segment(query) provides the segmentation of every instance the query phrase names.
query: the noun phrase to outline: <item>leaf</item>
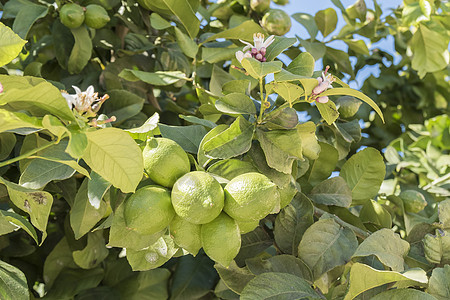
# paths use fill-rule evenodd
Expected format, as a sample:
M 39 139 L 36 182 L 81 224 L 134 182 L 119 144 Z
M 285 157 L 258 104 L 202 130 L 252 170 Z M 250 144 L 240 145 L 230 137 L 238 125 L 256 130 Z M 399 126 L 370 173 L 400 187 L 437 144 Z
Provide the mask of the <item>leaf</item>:
M 77 74 L 81 72 L 90 60 L 92 53 L 93 48 L 91 39 L 89 35 L 88 30 L 84 25 L 79 27 L 71 30 L 73 37 L 74 35 L 75 42 L 68 61 L 68 70 L 70 74 Z
M 147 300 L 156 299 L 168 299 L 168 291 L 167 287 L 171 273 L 168 269 L 161 268 L 138 273 L 120 282 L 114 288 L 120 296 L 120 299 L 143 299 Z
M 220 32 L 209 37 L 203 42 L 203 44 L 218 39 L 240 39 L 249 42 L 253 42 L 253 34 L 258 33 L 262 33 L 265 31 L 261 27 L 252 20 L 248 20 L 233 28 L 221 31 Z
M 11 61 L 18 56 L 26 42 L 26 41 L 22 39 L 17 35 L 11 29 L 0 22 L 0 67 L 6 65 Z
M 337 69 L 348 74 L 353 78 L 355 76 L 353 68 L 351 64 L 350 59 L 348 53 L 341 50 L 335 49 L 330 47 L 326 47 L 326 58 L 330 59 L 337 67 Z
M 330 177 L 330 176 L 335 169 L 338 162 L 338 151 L 332 146 L 326 143 L 319 142 L 320 148 L 321 149 L 318 158 L 310 162 L 310 167 L 308 171 L 305 175 L 309 183 L 313 185 L 317 185 L 324 180 Z
M 299 86 L 298 85 L 287 82 L 279 82 L 281 83 L 274 82 L 273 85 L 273 90 L 277 93 L 284 99 L 289 102 L 289 103 L 292 108 L 292 103 L 303 95 L 304 93 L 303 89 Z
M 244 58 L 241 63 L 244 68 L 253 78 L 257 79 L 261 79 L 265 76 L 272 73 L 277 73 L 281 71 L 282 67 L 282 61 L 260 62 L 253 58 Z
M 238 160 L 239 159 L 227 159 L 225 160 L 221 160 L 215 163 L 208 168 L 208 172 L 215 174 L 225 179 L 230 180 L 239 175 L 252 172 L 258 172 L 258 170 L 251 162 Z
M 108 90 L 109 99 L 102 105 L 102 113 L 107 115 L 110 117 L 115 116 L 118 122 L 122 122 L 138 114 L 142 110 L 145 100 L 141 97 L 126 90 Z
M 22 300 L 29 299 L 29 294 L 27 282 L 26 278 L 22 271 L 15 267 L 0 260 L 0 297 L 5 300 L 12 299 Z
M 183 26 L 187 31 L 191 39 L 194 39 L 199 31 L 200 27 L 200 22 L 196 16 L 191 6 L 187 0 L 162 0 L 170 10 L 180 21 Z
M 419 24 L 417 31 L 414 34 L 410 42 L 411 48 L 413 52 L 412 64 L 412 68 L 418 71 L 419 78 L 423 78 L 427 73 L 436 72 L 446 67 L 449 63 L 448 39 L 442 38 L 442 34 L 430 29 L 423 24 Z
M 7 11 L 10 10 L 10 6 L 16 5 L 20 6 L 20 8 L 15 16 L 15 19 L 12 28 L 13 31 L 17 33 L 20 37 L 24 39 L 27 37 L 28 33 L 32 26 L 37 20 L 46 16 L 49 11 L 49 8 L 43 5 L 39 5 L 25 0 L 21 0 L 19 1 L 11 1 L 11 3 L 5 5 L 5 12 L 9 12 Z
M 431 295 L 421 291 L 414 289 L 398 289 L 394 290 L 389 290 L 378 294 L 371 298 L 371 300 L 399 300 L 403 299 L 414 300 L 433 300 L 437 299 L 435 298 Z
M 326 37 L 336 29 L 337 21 L 338 20 L 336 11 L 332 8 L 326 8 L 328 9 L 318 11 L 315 16 L 314 18 L 317 26 L 321 33 L 322 33 L 323 37 Z
M 423 241 L 425 258 L 432 263 L 439 264 L 450 263 L 450 237 L 448 232 L 444 230 L 444 231 L 437 229 L 436 228 L 435 235 L 430 234 L 426 234 L 422 241 Z
M 314 187 L 311 191 L 309 195 L 310 199 L 316 204 L 331 205 L 342 207 L 350 207 L 352 200 L 352 193 L 350 189 L 347 185 L 345 181 L 342 177 L 334 177 L 325 180 Z
M 46 285 L 46 289 L 50 290 L 55 280 L 64 268 L 75 268 L 77 267 L 73 260 L 72 252 L 70 248 L 66 237 L 63 237 L 54 247 L 48 255 L 45 260 L 43 268 L 43 278 Z
M 193 39 L 192 39 L 185 34 L 179 29 L 176 27 L 174 27 L 176 39 L 181 49 L 185 55 L 191 58 L 195 58 L 198 51 L 198 46 Z
M 232 80 L 227 82 L 222 85 L 222 91 L 224 94 L 237 93 L 246 94 L 251 87 L 251 84 L 250 80 L 246 79 L 243 79 L 239 80 Z
M 254 125 L 247 121 L 240 115 L 227 129 L 219 133 L 205 142 L 203 145 L 203 151 L 207 157 L 212 158 L 228 159 L 245 153 L 250 149 L 254 130 L 255 129 Z
M 353 200 L 365 200 L 376 196 L 383 181 L 386 173 L 383 158 L 377 149 L 369 147 L 358 152 L 345 162 L 341 169 L 340 176 L 343 177 L 352 191 Z
M 159 118 L 159 114 L 158 113 L 154 113 L 150 118 L 148 118 L 142 126 L 135 128 L 126 130 L 124 131 L 128 132 L 133 139 L 137 139 L 142 141 L 146 141 L 148 136 L 152 135 L 152 131 L 158 127 Z
M 245 261 L 249 258 L 255 257 L 263 252 L 268 248 L 273 245 L 273 239 L 269 235 L 263 228 L 258 226 L 252 231 L 242 235 L 241 238 L 241 247 L 238 254 L 235 259 L 236 263 L 240 265 L 244 265 Z
M 230 93 L 216 101 L 215 104 L 216 109 L 223 113 L 228 114 L 233 116 L 243 114 L 256 114 L 256 108 L 254 102 L 247 95 L 240 93 Z
M 158 14 L 154 12 L 150 15 L 150 23 L 153 28 L 157 30 L 163 30 L 171 27 L 172 25 L 166 20 Z
M 240 294 L 250 280 L 256 277 L 246 268 L 248 267 L 239 268 L 233 260 L 227 268 L 219 264 L 215 264 L 214 267 L 217 271 L 221 278 L 224 282 L 226 286 L 236 293 Z
M 408 254 L 410 247 L 409 243 L 403 240 L 400 236 L 389 229 L 382 229 L 373 233 L 360 244 L 353 256 L 353 258 L 374 255 L 379 259 L 382 264 L 389 267 L 394 271 L 400 272 L 404 270 L 404 257 Z
M 249 282 L 242 292 L 240 299 L 244 300 L 265 299 L 321 299 L 319 295 L 311 288 L 310 284 L 301 278 L 293 275 L 284 273 L 271 272 L 269 273 L 264 273 L 256 277 Z
M 363 40 L 350 39 L 346 39 L 345 42 L 351 50 L 358 54 L 369 56 L 370 54 L 369 50 L 366 44 Z
M 214 47 L 209 48 L 203 47 L 202 50 L 202 60 L 207 62 L 210 63 L 215 63 L 220 62 L 226 60 L 230 60 L 235 57 L 235 53 L 240 49 L 236 47 L 231 47 L 226 48 L 222 47 Z
M 298 41 L 297 40 L 296 38 L 288 38 L 279 36 L 275 36 L 273 41 L 272 44 L 267 47 L 265 56 L 267 61 L 271 61 L 273 60 L 285 50 L 289 48 Z
M 303 52 L 298 55 L 288 66 L 286 70 L 293 74 L 308 77 L 312 77 L 314 71 L 315 61 L 313 57 L 310 53 L 306 52 Z
M 35 117 L 31 117 L 23 113 L 18 113 L 10 112 L 4 109 L 0 109 L 0 132 L 10 131 L 11 132 L 26 130 L 28 130 L 32 132 L 37 131 L 42 127 L 42 121 Z
M 291 17 L 305 27 L 309 34 L 311 39 L 314 40 L 317 35 L 319 29 L 318 28 L 315 21 L 314 17 L 309 14 L 305 13 L 296 13 L 291 16 Z
M 350 284 L 349 289 L 344 299 L 345 300 L 350 300 L 367 290 L 389 283 L 398 282 L 404 282 L 412 286 L 426 286 L 428 279 L 424 270 L 418 269 L 410 269 L 409 271 L 402 274 L 394 271 L 380 271 L 366 265 L 360 263 L 356 263 L 352 265 L 350 272 Z
M 326 53 L 327 48 L 324 43 L 318 41 L 314 41 L 312 42 L 305 40 L 303 40 L 299 38 L 300 45 L 305 48 L 306 51 L 311 54 L 315 60 L 319 60 L 319 59 L 323 58 Z
M 97 173 L 116 187 L 121 189 L 125 193 L 134 192 L 143 175 L 143 162 L 142 153 L 139 147 L 127 133 L 117 128 L 106 128 L 86 133 L 89 143 L 82 157 L 85 162 L 91 167 L 93 171 Z
M 435 268 L 432 273 L 431 278 L 430 276 L 427 292 L 439 300 L 445 300 L 450 298 L 450 265 L 446 265 L 442 268 Z
M 22 216 L 16 213 L 8 211 L 0 210 L 0 230 L 1 234 L 5 234 L 19 229 L 21 228 L 31 236 L 38 245 L 39 243 L 37 234 L 33 226 Z
M 70 217 L 70 224 L 75 236 L 75 239 L 79 239 L 87 233 L 102 219 L 106 212 L 107 206 L 105 202 L 100 202 L 98 208 L 94 207 L 89 201 L 88 192 L 89 179 L 85 178 L 82 183 L 75 197 L 75 200 L 72 206 L 69 217 Z
M 339 116 L 339 113 L 334 102 L 330 100 L 326 103 L 322 103 L 316 102 L 316 105 L 323 119 L 330 125 L 336 121 Z
M 14 147 L 16 143 L 16 138 L 14 134 L 9 132 L 3 132 L 5 133 L 0 133 L 0 160 L 5 160 L 10 154 Z
M 297 111 L 293 108 L 289 107 L 285 107 L 280 109 L 276 109 L 265 115 L 264 120 L 266 122 L 265 125 L 270 129 L 292 129 L 298 125 L 298 118 Z
M 91 269 L 96 267 L 108 256 L 109 252 L 105 245 L 105 240 L 103 237 L 103 231 L 96 231 L 98 232 L 89 233 L 87 237 L 87 244 L 85 248 L 81 250 L 77 250 L 72 253 L 74 261 L 77 265 L 83 269 Z
M 274 234 L 275 241 L 278 247 L 285 253 L 291 254 L 296 256 L 298 251 L 298 246 L 306 229 L 312 225 L 314 221 L 313 218 L 314 209 L 310 199 L 306 197 L 303 193 L 297 193 L 289 205 L 284 208 L 278 215 L 275 221 Z
M 313 281 L 311 270 L 309 268 L 302 260 L 292 255 L 281 254 L 266 259 L 260 257 L 256 257 L 246 260 L 246 264 L 248 268 L 253 274 L 258 275 L 265 273 L 272 272 L 284 273 L 293 275 L 304 279 L 311 282 Z
M 131 81 L 138 81 L 140 80 L 152 85 L 161 86 L 165 86 L 173 84 L 177 82 L 182 79 L 186 79 L 186 75 L 180 71 L 157 71 L 153 73 L 151 72 L 146 72 L 138 70 L 127 69 L 123 69 L 118 76 L 126 80 Z
M 100 207 L 102 198 L 108 190 L 111 185 L 111 184 L 101 177 L 101 176 L 94 172 L 92 172 L 90 176 L 90 180 L 88 182 L 88 197 L 90 205 L 94 207 L 97 211 Z
M 360 92 L 356 90 L 349 88 L 332 88 L 334 89 L 329 89 L 322 93 L 321 96 L 343 95 L 345 95 L 352 96 L 361 100 L 365 102 L 371 106 L 378 114 L 384 123 L 384 118 L 382 113 L 380 109 L 374 101 L 367 96 Z
M 380 204 L 374 200 L 370 199 L 371 200 L 366 200 L 361 210 L 359 217 L 364 222 L 366 227 L 371 225 L 370 229 L 373 231 L 377 230 L 381 228 L 388 228 L 388 229 L 392 227 L 392 217 L 388 210 Z M 358 202 L 354 202 L 353 205 L 357 205 L 362 204 Z
M 304 156 L 311 160 L 317 159 L 321 150 L 320 146 L 317 140 L 317 138 L 315 133 L 316 129 L 316 125 L 310 121 L 305 123 L 300 124 L 297 126 L 297 130 L 301 138 L 302 142 L 302 151 Z
M 163 137 L 171 139 L 178 143 L 185 151 L 196 154 L 201 141 L 208 131 L 201 125 L 177 126 L 172 126 L 161 124 L 159 124 L 159 128 Z

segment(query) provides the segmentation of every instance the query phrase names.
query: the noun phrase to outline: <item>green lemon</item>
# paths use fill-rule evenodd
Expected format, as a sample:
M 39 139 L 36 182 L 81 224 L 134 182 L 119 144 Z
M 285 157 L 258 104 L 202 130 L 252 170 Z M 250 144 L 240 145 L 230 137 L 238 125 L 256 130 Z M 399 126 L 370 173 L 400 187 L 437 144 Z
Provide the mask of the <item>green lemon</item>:
M 281 36 L 285 34 L 290 31 L 291 25 L 291 21 L 290 17 L 287 13 L 280 9 L 271 9 L 263 16 L 262 21 L 262 26 L 269 34 Z
M 85 17 L 84 11 L 83 9 L 80 5 L 73 3 L 68 3 L 70 4 L 66 4 L 61 8 L 59 16 L 60 14 L 61 23 L 65 25 L 66 27 L 71 28 L 77 28 L 83 24 Z
M 169 139 L 163 138 L 152 138 L 148 140 L 143 152 L 144 167 L 150 179 L 160 185 L 167 187 L 172 187 L 176 180 L 190 171 L 190 164 L 188 156 L 181 147 L 175 142 Z
M 102 6 L 94 4 L 93 4 L 86 6 L 85 19 L 85 24 L 91 28 L 98 29 L 99 29 L 105 26 L 110 20 L 110 18 L 107 12 Z
M 281 209 L 287 206 L 292 200 L 297 193 L 297 191 L 295 183 L 292 179 L 289 184 L 286 187 L 282 188 L 277 188 L 280 195 L 280 209 Z
M 404 204 L 404 207 L 407 212 L 416 213 L 420 212 L 421 211 L 427 206 L 427 202 L 424 197 L 423 194 L 417 191 L 413 190 L 406 190 L 402 192 L 401 192 L 399 196 L 402 200 Z
M 191 223 L 176 215 L 172 221 L 169 226 L 170 233 L 174 240 L 177 245 L 183 248 L 193 255 L 195 256 L 198 252 L 202 246 L 201 239 L 201 225 Z
M 225 194 L 225 200 L 224 211 L 233 218 L 240 221 L 258 221 L 268 215 L 280 201 L 276 185 L 272 182 L 264 175 L 259 173 L 252 172 L 250 173 L 242 174 L 232 179 L 224 188 Z
M 175 213 L 171 204 L 170 193 L 166 188 L 158 186 L 147 186 L 138 190 L 125 201 L 124 215 L 126 226 L 140 234 L 149 235 L 156 233 L 167 227 L 175 215 Z
M 252 10 L 258 12 L 258 13 L 262 13 L 266 11 L 270 8 L 270 0 L 250 0 L 250 6 Z
M 214 177 L 207 173 L 202 171 L 195 171 L 186 174 L 176 181 L 173 187 L 171 197 L 173 207 L 178 215 L 188 221 L 195 224 L 203 224 L 213 221 L 220 213 L 224 205 L 224 192 L 219 182 Z
M 211 259 L 226 267 L 227 267 L 239 252 L 241 244 L 241 237 L 239 227 L 235 220 L 234 220 L 225 213 L 221 213 L 217 218 L 210 222 L 201 226 L 201 233 L 202 245 L 205 252 Z
M 253 231 L 255 228 L 259 226 L 259 221 L 236 221 L 240 230 L 240 233 L 243 234 Z

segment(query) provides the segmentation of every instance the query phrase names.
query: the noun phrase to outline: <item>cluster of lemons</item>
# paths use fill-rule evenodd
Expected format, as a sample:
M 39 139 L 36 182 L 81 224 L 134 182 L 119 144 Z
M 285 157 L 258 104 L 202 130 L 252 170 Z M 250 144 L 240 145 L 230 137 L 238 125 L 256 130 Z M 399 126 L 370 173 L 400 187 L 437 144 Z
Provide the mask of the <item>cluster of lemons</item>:
M 238 253 L 241 245 L 241 234 L 254 230 L 262 219 L 280 206 L 280 194 L 276 185 L 264 175 L 256 172 L 246 173 L 235 177 L 223 187 L 210 173 L 202 171 L 190 171 L 190 162 L 188 156 L 176 142 L 165 138 L 150 138 L 143 151 L 145 170 L 149 177 L 155 184 L 146 186 L 139 189 L 124 202 L 124 217 L 126 226 L 140 234 L 149 235 L 156 233 L 168 228 L 175 243 L 195 256 L 202 247 L 211 259 L 227 267 Z
M 89 27 L 95 29 L 99 29 L 105 26 L 110 20 L 110 18 L 106 10 L 102 6 L 95 4 L 91 4 L 85 7 L 83 7 L 75 3 L 69 3 L 62 6 L 59 13 L 61 22 L 63 24 L 67 27 L 73 29 L 80 27 L 84 23 Z

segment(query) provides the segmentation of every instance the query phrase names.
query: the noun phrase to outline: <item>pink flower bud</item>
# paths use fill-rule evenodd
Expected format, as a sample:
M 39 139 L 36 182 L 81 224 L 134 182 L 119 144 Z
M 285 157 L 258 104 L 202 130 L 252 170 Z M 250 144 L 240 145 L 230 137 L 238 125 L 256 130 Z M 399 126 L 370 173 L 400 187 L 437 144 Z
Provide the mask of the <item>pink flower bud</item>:
M 266 57 L 263 57 L 262 60 L 262 62 L 266 62 L 267 58 L 266 60 Z
M 258 54 L 256 54 L 255 58 L 260 61 L 264 58 L 263 57 L 259 52 Z
M 323 78 L 322 77 L 318 77 L 317 79 L 319 83 L 319 84 L 323 82 Z
M 0 84 L 0 93 L 4 92 L 3 91 L 3 87 L 1 83 Z
M 317 102 L 322 103 L 327 103 L 329 100 L 328 96 L 320 96 L 322 97 L 318 97 L 316 100 Z
M 329 84 L 328 82 L 322 82 L 316 86 L 313 90 L 313 94 L 317 95 L 323 92 L 328 88 Z
M 252 48 L 251 53 L 252 55 L 256 55 L 258 52 L 257 48 Z
M 264 47 L 263 46 L 260 50 L 261 55 L 265 56 L 266 54 L 266 48 Z

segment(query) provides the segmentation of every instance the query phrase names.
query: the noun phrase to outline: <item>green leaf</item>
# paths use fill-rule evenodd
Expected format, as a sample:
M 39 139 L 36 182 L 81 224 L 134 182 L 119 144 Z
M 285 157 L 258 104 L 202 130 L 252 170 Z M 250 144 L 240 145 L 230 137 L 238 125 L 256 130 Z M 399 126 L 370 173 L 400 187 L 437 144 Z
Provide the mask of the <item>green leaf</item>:
M 119 294 L 121 299 L 144 299 L 148 300 L 153 299 L 168 299 L 168 291 L 167 287 L 171 273 L 168 269 L 161 268 L 138 273 L 120 282 L 114 288 Z
M 35 117 L 31 117 L 23 113 L 19 113 L 11 112 L 0 108 L 0 132 L 9 131 L 17 131 L 28 130 L 32 132 L 37 131 L 42 127 L 42 121 Z
M 241 63 L 242 65 L 245 69 L 252 77 L 256 79 L 260 79 L 269 74 L 274 73 L 280 72 L 282 68 L 282 62 L 280 61 L 264 62 L 260 62 L 253 58 L 244 58 Z
M 320 219 L 308 228 L 304 233 L 298 248 L 298 255 L 311 269 L 315 279 L 319 278 L 320 276 L 338 266 L 346 264 L 350 259 L 358 246 L 358 242 L 355 235 L 352 230 L 341 226 L 332 219 Z
M 448 229 L 450 229 L 450 199 L 449 199 L 439 202 L 438 207 L 439 207 L 438 211 L 439 221 L 443 226 L 443 228 Z
M 136 70 L 128 69 L 123 69 L 118 76 L 123 78 L 129 81 L 137 81 L 141 80 L 149 84 L 159 86 L 165 86 L 173 84 L 177 82 L 182 79 L 186 79 L 186 75 L 180 71 L 158 71 L 153 73 Z
M 202 139 L 206 135 L 207 131 L 204 127 L 200 125 L 178 126 L 172 126 L 161 124 L 159 124 L 159 128 L 163 137 L 171 139 L 178 143 L 185 151 L 196 154 Z
M 152 131 L 156 129 L 158 126 L 159 119 L 159 115 L 158 113 L 154 113 L 150 118 L 148 118 L 142 126 L 136 128 L 125 130 L 133 139 L 137 139 L 142 141 L 146 141 L 148 137 L 148 136 L 152 135 Z
M 364 222 L 365 226 L 373 231 L 377 230 L 381 228 L 388 228 L 388 229 L 392 227 L 392 217 L 388 210 L 380 204 L 374 200 L 370 199 L 371 200 L 366 200 L 361 210 L 359 217 Z M 357 205 L 362 204 L 356 200 L 352 205 Z
M 170 10 L 180 21 L 183 26 L 187 31 L 191 39 L 194 39 L 199 31 L 200 27 L 200 21 L 196 16 L 191 6 L 187 0 L 162 0 Z
M 226 286 L 236 293 L 240 294 L 250 280 L 256 277 L 249 271 L 247 267 L 239 268 L 234 260 L 227 268 L 219 264 L 215 264 L 215 268 L 220 276 L 220 277 L 224 282 Z
M 330 100 L 326 103 L 322 103 L 316 102 L 316 105 L 323 119 L 330 125 L 334 122 L 336 121 L 339 116 L 339 113 L 334 102 Z
M 284 273 L 271 272 L 269 273 L 264 273 L 251 280 L 242 292 L 240 299 L 244 300 L 265 299 L 321 299 L 320 297 L 304 279 L 293 275 Z
M 348 53 L 341 50 L 335 49 L 330 47 L 326 47 L 326 58 L 330 59 L 337 67 L 338 70 L 344 72 L 348 74 L 353 78 L 355 76 L 353 68 L 350 61 Z
M 117 128 L 106 128 L 86 133 L 89 143 L 82 157 L 85 162 L 91 167 L 93 171 L 97 173 L 116 187 L 121 189 L 125 193 L 134 192 L 143 175 L 143 162 L 142 153 L 139 147 L 127 133 Z
M 248 20 L 233 28 L 221 31 L 218 33 L 207 38 L 202 44 L 218 39 L 240 39 L 249 42 L 253 42 L 253 34 L 258 33 L 262 33 L 265 31 L 261 27 L 252 20 Z
M 410 42 L 411 48 L 413 52 L 412 64 L 412 68 L 418 71 L 419 78 L 423 78 L 428 73 L 435 72 L 444 69 L 449 63 L 448 39 L 442 37 L 441 33 L 431 30 L 423 24 L 420 24 L 417 30 L 414 34 Z
M 11 29 L 0 22 L 0 67 L 6 65 L 11 61 L 18 56 L 26 42 L 27 41 L 23 40 L 17 35 Z
M 360 92 L 356 90 L 349 88 L 332 88 L 334 89 L 329 89 L 321 94 L 321 96 L 343 95 L 345 95 L 352 96 L 361 100 L 367 103 L 368 104 L 375 110 L 382 120 L 384 123 L 384 118 L 382 113 L 380 109 L 374 101 L 367 96 Z
M 318 204 L 339 206 L 340 207 L 350 207 L 352 200 L 352 193 L 345 181 L 342 177 L 334 177 L 325 180 L 314 187 L 310 192 L 309 196 L 314 203 Z
M 371 300 L 400 300 L 404 299 L 413 300 L 437 300 L 431 295 L 426 293 L 419 290 L 413 289 L 397 289 L 395 290 L 389 290 L 378 294 L 371 298 Z
M 275 36 L 273 43 L 267 47 L 265 56 L 268 62 L 273 60 L 285 50 L 289 48 L 298 41 L 297 40 L 296 38 L 288 38 L 279 36 Z
M 146 100 L 126 90 L 108 90 L 109 99 L 102 105 L 102 113 L 107 115 L 110 117 L 115 115 L 117 122 L 121 122 L 138 114 L 142 109 L 145 101 Z
M 242 161 L 238 159 L 228 159 L 224 160 L 220 160 L 212 165 L 208 168 L 208 172 L 215 174 L 225 179 L 230 180 L 239 175 L 252 172 L 258 172 L 258 169 L 250 162 L 246 161 Z
M 367 290 L 389 283 L 398 282 L 404 282 L 412 286 L 426 286 L 428 279 L 424 270 L 418 269 L 410 269 L 409 271 L 402 274 L 394 271 L 381 271 L 360 263 L 356 263 L 352 265 L 350 272 L 350 284 L 349 289 L 344 299 L 345 300 L 350 300 Z
M 213 158 L 227 159 L 246 153 L 250 149 L 254 130 L 255 129 L 254 125 L 246 120 L 240 115 L 228 128 L 206 141 L 203 145 L 203 150 L 206 156 L 206 157 Z M 220 127 L 218 125 L 215 129 Z
M 90 60 L 92 53 L 93 48 L 91 39 L 89 35 L 88 29 L 84 26 L 79 27 L 71 30 L 73 37 L 74 35 L 75 42 L 68 61 L 68 70 L 70 74 L 77 74 L 81 72 Z
M 238 93 L 245 94 L 251 89 L 251 85 L 250 80 L 244 79 L 240 79 L 242 80 L 232 80 L 227 82 L 223 84 L 222 88 L 222 92 L 226 95 L 232 93 Z
M 0 231 L 2 235 L 19 229 L 24 229 L 34 240 L 39 245 L 37 234 L 33 226 L 22 216 L 18 214 L 13 212 L 0 210 Z
M 370 54 L 369 50 L 366 44 L 363 40 L 349 39 L 343 41 L 345 41 L 345 42 L 351 50 L 358 54 L 369 56 Z
M 73 258 L 75 263 L 80 267 L 84 269 L 91 269 L 97 266 L 108 256 L 109 252 L 105 245 L 105 240 L 103 237 L 103 231 L 96 231 L 98 232 L 89 233 L 87 237 L 87 244 L 85 248 L 81 250 L 77 250 L 73 252 Z
M 297 130 L 301 138 L 302 142 L 302 151 L 304 156 L 311 160 L 318 159 L 321 148 L 319 144 L 315 133 L 316 129 L 316 125 L 310 121 L 305 123 L 300 124 L 297 126 Z
M 29 299 L 29 294 L 27 282 L 26 278 L 22 271 L 15 267 L 0 260 L 0 295 L 1 299 L 8 300 L 25 300 Z
M 316 25 L 324 37 L 326 37 L 336 29 L 337 21 L 338 19 L 336 11 L 332 8 L 326 8 L 328 9 L 318 11 L 314 17 Z
M 425 257 L 429 262 L 437 264 L 444 263 L 450 263 L 450 237 L 448 231 L 436 229 L 435 235 L 430 234 L 426 234 L 423 240 Z
M 402 272 L 404 269 L 404 257 L 408 254 L 410 247 L 409 243 L 403 240 L 400 236 L 389 229 L 382 229 L 373 233 L 360 244 L 353 256 L 353 258 L 358 257 L 362 257 L 374 255 L 379 259 L 382 264 L 389 267 L 394 271 Z
M 330 176 L 335 169 L 339 159 L 338 155 L 338 151 L 332 146 L 326 143 L 319 142 L 320 148 L 320 152 L 318 158 L 310 162 L 310 167 L 308 171 L 305 175 L 309 183 L 313 185 L 317 185 L 324 180 L 330 177 Z
M 315 61 L 313 57 L 310 53 L 306 52 L 303 52 L 298 55 L 288 66 L 286 70 L 292 73 L 293 74 L 308 77 L 312 77 L 314 71 Z
M 184 54 L 189 57 L 194 58 L 195 58 L 198 51 L 198 46 L 193 39 L 192 39 L 185 34 L 179 29 L 176 27 L 174 27 L 175 33 L 176 38 L 178 43 Z
M 284 208 L 278 215 L 275 222 L 274 232 L 274 236 L 277 246 L 285 253 L 291 254 L 296 256 L 298 251 L 298 246 L 306 229 L 312 225 L 314 221 L 313 218 L 314 209 L 310 199 L 306 197 L 303 193 L 297 193 L 296 195 L 289 205 Z
M 343 177 L 352 191 L 353 200 L 365 200 L 376 196 L 383 181 L 386 173 L 384 162 L 382 157 L 378 150 L 368 147 L 358 152 L 345 162 L 341 169 L 340 176 Z
M 101 176 L 94 172 L 91 172 L 90 179 L 88 182 L 88 196 L 89 202 L 95 209 L 99 209 L 101 204 L 101 199 L 102 201 L 103 197 L 108 190 L 110 188 L 111 184 L 101 177 Z
M 153 28 L 157 30 L 163 30 L 168 28 L 172 26 L 170 23 L 158 14 L 154 12 L 150 15 L 150 23 Z
M 208 157 L 205 155 L 204 146 L 208 141 L 217 136 L 221 133 L 228 129 L 229 129 L 229 125 L 221 124 L 215 127 L 206 134 L 202 140 L 199 146 L 199 150 L 197 154 L 197 158 L 199 165 L 203 167 L 204 168 L 206 168 L 206 166 L 212 159 Z
M 87 233 L 102 219 L 106 212 L 107 206 L 105 202 L 100 202 L 97 208 L 90 204 L 88 195 L 88 191 L 89 179 L 85 178 L 82 183 L 75 197 L 75 200 L 72 206 L 69 217 L 70 217 L 70 224 L 75 236 L 75 239 L 79 239 Z
M 304 90 L 299 86 L 298 85 L 287 82 L 275 82 L 271 85 L 273 85 L 273 90 L 277 93 L 284 99 L 289 102 L 289 103 L 292 108 L 292 103 L 303 95 L 304 95 Z
M 24 39 L 27 37 L 28 33 L 32 26 L 37 20 L 46 16 L 49 11 L 49 6 L 39 5 L 27 0 L 20 0 L 18 1 L 9 1 L 4 7 L 6 15 L 10 11 L 15 9 L 11 6 L 16 6 L 20 7 L 15 16 L 15 19 L 12 28 L 13 31 L 17 33 L 20 37 Z
M 236 115 L 245 114 L 256 114 L 256 108 L 254 102 L 247 95 L 240 93 L 230 93 L 216 101 L 215 104 L 216 109 L 226 114 L 232 115 L 232 116 Z
M 428 287 L 427 292 L 439 300 L 444 300 L 450 298 L 450 265 L 446 265 L 442 268 L 436 268 L 434 269 L 430 278 Z
M 0 160 L 4 160 L 4 159 L 8 158 L 16 143 L 16 138 L 14 134 L 9 132 L 3 132 L 5 133 L 0 133 Z
M 271 257 L 267 259 L 263 259 L 262 257 L 256 257 L 246 260 L 246 264 L 248 268 L 253 274 L 258 275 L 265 273 L 272 272 L 284 273 L 293 275 L 304 279 L 308 281 L 313 281 L 311 270 L 309 268 L 302 260 L 292 255 L 281 254 Z
M 53 249 L 48 255 L 45 260 L 43 270 L 43 278 L 46 285 L 46 289 L 50 290 L 55 280 L 58 276 L 61 271 L 65 268 L 76 268 L 77 266 L 73 260 L 72 252 L 70 248 L 66 237 L 63 237 L 56 245 Z
M 264 125 L 270 129 L 292 129 L 298 125 L 298 117 L 297 112 L 294 108 L 288 107 L 280 109 L 276 109 L 265 115 L 264 120 L 266 123 Z
M 307 40 L 303 40 L 299 38 L 300 45 L 305 48 L 308 53 L 312 54 L 312 55 L 315 60 L 320 60 L 318 59 L 323 58 L 326 53 L 326 49 L 327 49 L 324 43 L 316 41 L 312 42 L 311 42 Z
M 209 48 L 203 47 L 202 50 L 202 60 L 207 62 L 210 63 L 215 63 L 226 60 L 230 60 L 235 57 L 235 53 L 240 49 L 236 47 L 227 48 L 217 47 L 218 48 L 214 47 Z
M 312 40 L 314 40 L 317 35 L 319 29 L 318 28 L 315 21 L 314 17 L 309 14 L 305 13 L 296 13 L 291 16 L 291 17 L 306 28 Z

